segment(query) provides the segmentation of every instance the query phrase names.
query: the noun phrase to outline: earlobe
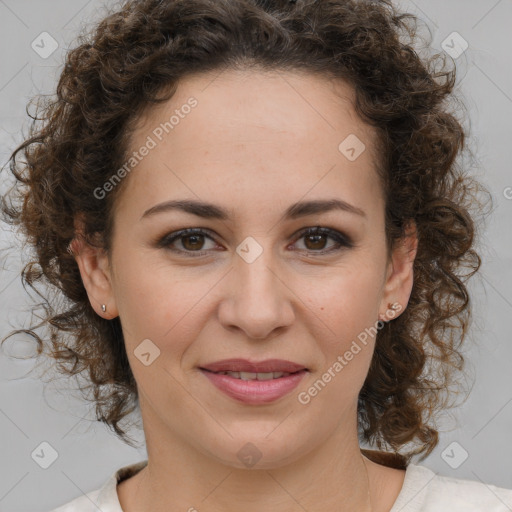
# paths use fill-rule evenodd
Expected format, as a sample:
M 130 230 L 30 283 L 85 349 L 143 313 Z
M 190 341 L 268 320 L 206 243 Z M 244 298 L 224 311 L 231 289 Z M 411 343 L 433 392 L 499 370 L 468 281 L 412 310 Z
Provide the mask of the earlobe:
M 114 297 L 108 256 L 104 249 L 92 246 L 85 241 L 82 236 L 76 236 L 69 245 L 69 248 L 75 258 L 78 265 L 82 280 L 92 306 L 99 316 L 104 318 L 111 319 L 118 315 Z M 108 309 L 108 316 L 105 315 Z

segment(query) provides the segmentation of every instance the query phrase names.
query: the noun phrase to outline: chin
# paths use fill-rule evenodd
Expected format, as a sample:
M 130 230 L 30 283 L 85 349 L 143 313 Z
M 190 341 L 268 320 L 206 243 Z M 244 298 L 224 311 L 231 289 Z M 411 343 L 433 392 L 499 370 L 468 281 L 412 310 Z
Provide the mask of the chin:
M 259 436 L 242 435 L 229 440 L 229 445 L 220 450 L 218 445 L 209 447 L 208 451 L 213 458 L 227 466 L 239 469 L 274 469 L 283 467 L 294 462 L 311 449 L 310 443 L 305 442 L 302 450 L 300 446 L 290 443 L 290 437 L 285 438 L 274 433 L 268 436 L 269 429 L 261 429 Z

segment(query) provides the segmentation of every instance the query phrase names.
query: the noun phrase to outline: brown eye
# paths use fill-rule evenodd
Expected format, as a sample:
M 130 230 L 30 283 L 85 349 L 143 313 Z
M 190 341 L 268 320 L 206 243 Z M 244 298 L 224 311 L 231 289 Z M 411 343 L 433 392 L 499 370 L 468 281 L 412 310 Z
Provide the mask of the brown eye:
M 315 235 L 307 235 L 303 238 L 306 240 L 305 246 L 306 245 L 308 249 L 317 250 L 325 249 L 324 248 L 326 243 L 326 239 L 329 238 L 324 234 L 319 234 Z M 306 242 L 310 242 L 309 244 Z
M 323 254 L 335 251 L 343 248 L 352 248 L 354 245 L 350 238 L 335 230 L 328 228 L 323 228 L 318 226 L 318 227 L 309 228 L 301 232 L 297 240 L 305 239 L 305 250 L 315 253 Z M 326 242 L 329 238 L 335 241 L 337 243 L 325 250 Z
M 205 228 L 189 228 L 168 234 L 157 242 L 157 247 L 165 249 L 181 255 L 192 257 L 198 257 L 210 254 L 211 250 L 215 248 L 215 240 Z M 336 230 L 317 226 L 303 230 L 295 240 L 295 244 L 300 240 L 304 240 L 304 244 L 305 248 L 293 249 L 319 256 L 355 246 L 350 238 Z M 214 247 L 205 248 L 206 241 L 209 240 L 214 243 Z M 328 239 L 332 239 L 335 243 L 326 249 Z
M 191 235 L 185 235 L 181 237 L 182 244 L 185 249 L 190 250 L 194 250 L 201 249 L 204 243 L 204 235 L 198 234 L 193 234 Z
M 188 229 L 182 230 L 164 236 L 156 245 L 160 248 L 164 248 L 173 252 L 186 254 L 191 257 L 198 256 L 207 255 L 210 248 L 204 249 L 205 242 L 208 240 L 215 242 L 213 238 L 206 233 L 204 229 L 196 228 L 190 228 Z M 181 249 L 178 244 L 180 244 L 182 248 Z M 178 245 L 177 247 L 173 245 Z

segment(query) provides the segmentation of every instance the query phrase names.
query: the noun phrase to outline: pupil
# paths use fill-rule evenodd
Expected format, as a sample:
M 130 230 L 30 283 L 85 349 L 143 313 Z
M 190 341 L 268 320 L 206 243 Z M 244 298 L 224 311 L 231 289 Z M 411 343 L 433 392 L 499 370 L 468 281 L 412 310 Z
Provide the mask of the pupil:
M 184 241 L 185 241 L 183 245 L 188 249 L 198 248 L 196 244 L 195 246 L 193 241 L 192 246 L 193 247 L 187 247 L 187 241 L 189 241 L 191 239 L 195 239 L 196 243 L 202 236 L 203 235 L 199 235 L 195 234 L 197 235 L 188 235 L 184 237 Z M 201 245 L 200 242 L 199 245 Z
M 307 237 L 305 238 L 309 239 L 307 238 L 315 240 L 317 244 L 319 240 L 320 239 L 326 235 L 318 234 L 320 235 L 310 235 Z M 323 246 L 325 244 L 321 244 L 322 246 L 322 247 L 318 247 L 316 246 L 313 248 L 323 248 Z

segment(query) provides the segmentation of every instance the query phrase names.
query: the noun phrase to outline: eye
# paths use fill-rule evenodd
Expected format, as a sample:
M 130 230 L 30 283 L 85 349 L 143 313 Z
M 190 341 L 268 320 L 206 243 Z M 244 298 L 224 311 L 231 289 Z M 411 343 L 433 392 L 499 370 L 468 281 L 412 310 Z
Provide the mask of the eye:
M 190 228 L 167 234 L 156 243 L 159 248 L 164 248 L 173 252 L 183 254 L 189 257 L 198 257 L 207 255 L 212 248 L 204 249 L 204 244 L 207 239 L 215 243 L 215 239 L 210 235 L 210 231 L 204 228 Z M 351 248 L 355 246 L 349 237 L 334 229 L 317 226 L 304 229 L 294 238 L 295 242 L 304 239 L 306 248 L 293 250 L 304 251 L 319 255 L 338 251 L 344 248 Z M 325 249 L 326 241 L 330 238 L 336 242 L 330 248 Z M 177 242 L 180 247 L 172 246 Z
M 354 245 L 351 239 L 345 235 L 334 229 L 317 226 L 317 227 L 308 228 L 300 232 L 299 236 L 296 240 L 304 239 L 305 241 L 306 251 L 310 250 L 314 253 L 319 254 L 324 254 L 340 250 L 343 248 L 352 248 Z M 326 240 L 330 238 L 336 242 L 331 248 L 325 249 Z
M 158 242 L 158 246 L 168 249 L 174 252 L 183 253 L 196 253 L 188 256 L 195 257 L 207 254 L 207 251 L 202 251 L 205 239 L 208 239 L 214 242 L 213 238 L 207 234 L 207 230 L 200 228 L 190 228 L 171 233 L 165 236 Z M 177 240 L 183 249 L 174 247 L 171 247 Z

